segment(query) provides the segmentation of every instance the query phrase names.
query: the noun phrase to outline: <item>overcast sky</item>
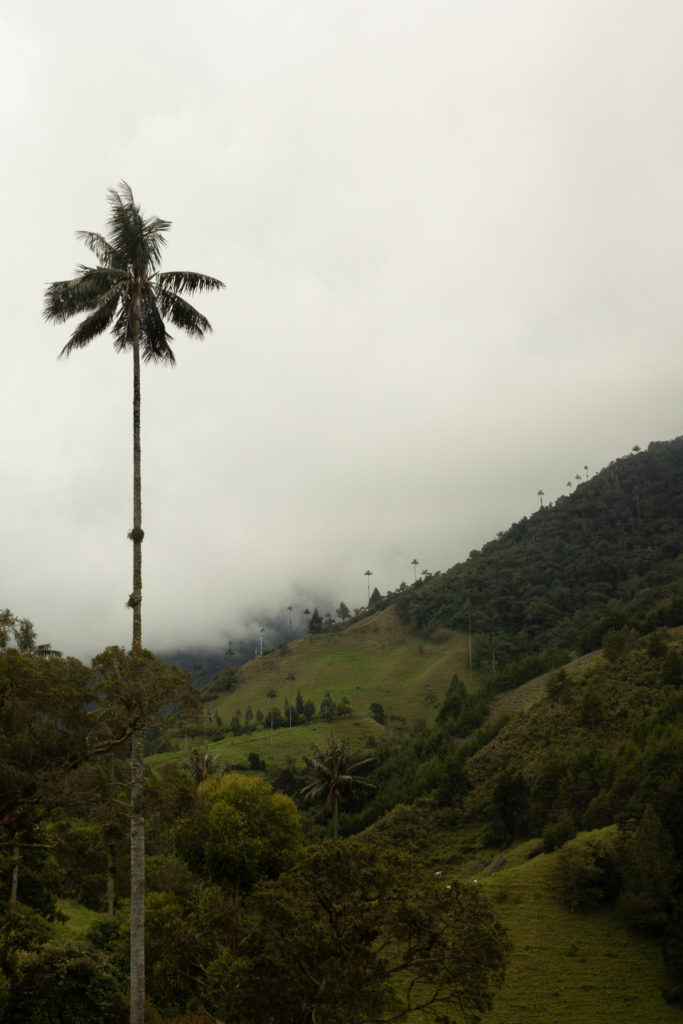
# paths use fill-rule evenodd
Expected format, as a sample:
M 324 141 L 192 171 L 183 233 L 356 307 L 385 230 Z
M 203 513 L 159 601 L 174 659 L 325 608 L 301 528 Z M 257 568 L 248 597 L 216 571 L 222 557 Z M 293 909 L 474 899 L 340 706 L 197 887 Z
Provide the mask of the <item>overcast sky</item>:
M 132 558 L 132 362 L 103 337 L 67 361 L 56 359 L 71 330 L 42 323 L 44 284 L 73 276 L 76 264 L 89 258 L 74 231 L 105 229 L 107 188 L 125 178 L 144 211 L 173 221 L 163 266 L 204 272 L 226 281 L 227 291 L 196 302 L 215 327 L 205 343 L 176 338 L 177 369 L 147 367 L 143 374 L 143 639 L 150 648 L 224 643 L 255 631 L 263 617 L 319 603 L 322 613 L 367 600 L 365 569 L 382 593 L 413 579 L 412 558 L 429 570 L 446 569 L 538 506 L 537 490 L 553 501 L 585 466 L 593 473 L 635 446 L 680 435 L 683 358 L 683 5 L 677 0 L 256 0 L 241 2 L 121 0 L 113 8 L 78 0 L 25 0 L 0 14 L 1 209 L 2 213 L 0 604 L 34 620 L 40 640 L 87 659 L 111 642 L 129 646 Z

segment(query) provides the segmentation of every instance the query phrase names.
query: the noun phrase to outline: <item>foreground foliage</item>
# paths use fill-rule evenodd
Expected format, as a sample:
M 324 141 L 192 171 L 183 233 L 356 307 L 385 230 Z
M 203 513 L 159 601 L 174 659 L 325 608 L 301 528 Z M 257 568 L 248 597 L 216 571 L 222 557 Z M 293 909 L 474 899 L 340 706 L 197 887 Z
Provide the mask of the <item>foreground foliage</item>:
M 226 1021 L 236 1024 L 294 1024 L 309 1020 L 324 1024 L 354 1024 L 394 1020 L 474 1021 L 491 1003 L 492 991 L 502 978 L 505 956 L 505 938 L 485 898 L 472 886 L 446 885 L 405 854 L 359 843 L 329 841 L 310 850 L 300 864 L 275 882 L 262 885 L 254 894 L 250 927 L 237 958 L 223 956 L 210 970 L 214 1007 Z

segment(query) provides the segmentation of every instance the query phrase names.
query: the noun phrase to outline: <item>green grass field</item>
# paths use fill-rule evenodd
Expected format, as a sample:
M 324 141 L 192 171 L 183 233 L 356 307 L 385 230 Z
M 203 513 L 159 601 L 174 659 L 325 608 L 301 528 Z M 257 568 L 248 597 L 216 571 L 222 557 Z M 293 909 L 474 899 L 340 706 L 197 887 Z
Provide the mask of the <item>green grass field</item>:
M 420 718 L 431 724 L 455 671 L 469 685 L 467 636 L 454 633 L 443 636 L 437 641 L 414 637 L 397 619 L 393 607 L 344 630 L 297 639 L 237 669 L 238 685 L 233 692 L 220 695 L 203 707 L 205 723 L 215 718 L 216 711 L 226 726 L 238 710 L 244 723 L 247 707 L 266 715 L 272 705 L 285 712 L 285 698 L 294 704 L 298 691 L 317 708 L 328 691 L 337 704 L 346 698 L 353 712 L 346 718 L 336 718 L 331 724 L 315 721 L 309 726 L 286 727 L 274 730 L 260 728 L 249 734 L 208 743 L 190 730 L 176 752 L 156 755 L 147 759 L 148 766 L 157 768 L 186 756 L 186 746 L 208 747 L 228 764 L 246 763 L 249 753 L 256 752 L 270 768 L 282 768 L 294 762 L 298 764 L 314 745 L 324 745 L 327 735 L 349 739 L 352 749 L 360 749 L 404 733 Z M 386 725 L 378 725 L 369 711 L 373 701 L 384 706 Z M 269 690 L 277 694 L 273 701 L 267 696 Z M 471 685 L 476 686 L 479 680 L 475 675 Z
M 659 943 L 636 934 L 621 921 L 617 910 L 612 907 L 572 913 L 559 901 L 556 877 L 556 853 L 525 859 L 538 841 L 522 844 L 510 853 L 504 869 L 490 877 L 478 876 L 477 883 L 486 889 L 510 935 L 512 946 L 505 982 L 496 999 L 493 1010 L 484 1018 L 486 1024 L 614 1024 L 681 1024 L 681 1008 L 666 1003 L 660 992 L 665 980 Z
M 66 920 L 55 923 L 55 936 L 63 940 L 70 938 L 77 938 L 83 936 L 94 922 L 102 918 L 102 915 L 83 906 L 64 899 L 57 899 L 57 910 L 65 916 Z

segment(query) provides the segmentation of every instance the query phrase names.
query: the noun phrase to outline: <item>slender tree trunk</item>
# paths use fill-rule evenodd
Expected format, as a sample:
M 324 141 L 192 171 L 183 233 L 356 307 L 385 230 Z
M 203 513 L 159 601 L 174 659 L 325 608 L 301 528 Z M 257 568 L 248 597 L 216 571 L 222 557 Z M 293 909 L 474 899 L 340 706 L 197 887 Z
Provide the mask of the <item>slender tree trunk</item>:
M 130 1024 L 144 1024 L 145 986 L 145 846 L 143 801 L 144 779 L 144 727 L 140 726 L 133 734 L 131 754 L 131 833 L 130 954 Z M 133 547 L 133 591 L 131 598 L 133 617 L 132 650 L 137 652 L 142 646 L 141 604 L 142 600 L 142 574 L 141 475 L 140 410 L 140 334 L 141 310 L 139 294 L 134 306 L 133 341 L 134 379 L 133 386 L 133 440 L 134 474 L 133 499 L 134 506 Z
M 144 732 L 141 727 L 133 734 L 131 758 L 131 885 L 130 912 L 130 1024 L 144 1024 L 145 984 L 145 846 L 143 801 L 144 779 Z
M 139 649 L 142 645 L 141 605 L 142 601 L 142 539 L 143 541 L 141 502 L 141 453 L 140 430 L 140 357 L 139 334 L 139 319 L 137 315 L 134 324 L 133 356 L 134 364 L 133 401 L 133 452 L 134 466 L 133 489 L 134 520 L 133 529 L 130 535 L 133 542 L 133 589 L 130 600 L 133 613 L 133 649 Z
M 109 761 L 109 791 L 108 796 L 110 821 L 104 826 L 104 836 L 107 847 L 106 903 L 108 920 L 113 920 L 115 905 L 116 858 L 117 846 L 117 832 L 115 824 L 115 771 L 114 756 L 110 752 Z
M 115 887 L 116 865 L 116 844 L 115 840 L 109 840 L 107 844 L 107 866 L 106 889 L 107 918 L 113 921 L 115 905 Z
M 10 901 L 10 909 L 12 912 L 16 911 L 18 896 L 18 885 L 20 857 L 19 834 L 17 831 L 14 837 L 14 842 L 12 862 L 11 888 Z

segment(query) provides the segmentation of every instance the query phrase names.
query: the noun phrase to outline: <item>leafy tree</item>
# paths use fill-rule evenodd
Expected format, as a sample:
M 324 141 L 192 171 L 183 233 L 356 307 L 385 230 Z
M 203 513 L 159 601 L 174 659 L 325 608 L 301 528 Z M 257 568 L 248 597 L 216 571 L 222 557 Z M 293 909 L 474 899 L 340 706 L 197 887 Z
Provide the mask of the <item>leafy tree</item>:
M 498 775 L 494 787 L 493 799 L 496 811 L 504 831 L 504 840 L 508 841 L 516 835 L 522 833 L 526 826 L 529 801 L 529 793 L 528 786 L 521 771 L 511 768 L 507 768 Z
M 333 816 L 333 836 L 337 839 L 338 831 L 338 806 L 340 797 L 350 792 L 355 788 L 375 789 L 374 785 L 357 774 L 375 761 L 373 757 L 352 761 L 347 740 L 336 740 L 330 735 L 323 750 L 315 746 L 313 755 L 304 757 L 305 762 L 313 776 L 313 780 L 301 790 L 301 795 L 306 803 L 318 803 L 326 811 L 331 811 Z
M 351 617 L 351 613 L 345 603 L 341 601 L 335 613 L 340 620 L 344 623 Z
M 327 692 L 321 701 L 319 713 L 321 720 L 329 722 L 334 718 L 336 707 L 335 703 L 329 692 Z
M 492 989 L 502 980 L 507 942 L 484 896 L 473 886 L 445 885 L 404 853 L 350 841 L 328 842 L 311 848 L 297 865 L 274 882 L 260 884 L 248 902 L 249 919 L 238 951 L 226 947 L 207 969 L 210 1012 L 228 1024 L 300 1024 L 305 1020 L 330 1024 L 380 1024 L 384 1021 L 475 1021 L 491 1004 Z
M 272 787 L 261 778 L 249 778 L 235 774 L 209 778 L 199 787 L 197 812 L 179 822 L 176 828 L 176 838 L 179 851 L 194 870 L 199 870 L 214 882 L 240 893 L 246 892 L 261 878 L 273 878 L 294 864 L 301 842 L 299 815 L 292 800 L 284 795 L 273 792 Z
M 557 855 L 556 871 L 558 883 L 563 898 L 571 911 L 592 907 L 614 899 L 618 892 L 620 881 L 618 872 L 615 865 L 615 856 L 611 838 L 583 842 L 576 840 L 567 841 Z
M 467 699 L 467 692 L 464 685 L 456 673 L 452 677 L 441 707 L 437 716 L 437 722 L 442 723 L 450 719 L 457 719 L 460 714 Z
M 87 708 L 94 696 L 91 671 L 74 658 L 58 659 L 41 659 L 23 655 L 13 649 L 6 649 L 0 656 L 0 848 L 9 846 L 12 850 L 11 906 L 15 906 L 18 898 L 19 870 L 22 849 L 37 845 L 37 829 L 46 815 L 67 803 L 70 777 L 96 748 L 96 729 Z
M 148 957 L 150 968 L 148 980 L 149 994 L 156 1010 L 164 1014 L 164 1018 L 208 1023 L 208 1017 L 195 1010 L 205 987 L 206 967 L 226 945 L 233 947 L 239 936 L 239 909 L 230 893 L 215 885 L 194 883 L 148 893 L 146 908 L 149 943 Z
M 672 838 L 652 806 L 648 804 L 636 829 L 621 844 L 620 864 L 623 880 L 622 904 L 627 914 L 636 926 L 645 930 L 658 933 L 664 929 L 671 909 L 680 873 Z
M 661 676 L 662 684 L 666 686 L 672 686 L 678 690 L 683 682 L 683 658 L 677 650 L 671 649 L 666 654 L 663 660 Z
M 303 718 L 308 722 L 312 720 L 315 716 L 316 712 L 315 706 L 312 700 L 308 699 L 304 703 L 302 714 Z
M 11 636 L 13 628 L 16 622 L 16 616 L 8 609 L 6 608 L 0 612 L 0 652 L 4 651 L 7 647 Z
M 370 706 L 370 711 L 373 718 L 379 725 L 384 725 L 386 721 L 386 714 L 383 705 L 377 702 L 372 702 Z
M 309 633 L 314 634 L 322 633 L 323 627 L 323 623 L 321 615 L 316 607 L 310 616 L 309 623 Z
M 27 618 L 16 620 L 16 623 L 13 627 L 13 634 L 17 648 L 21 654 L 31 656 L 35 652 L 37 636 L 33 623 Z
M 123 1024 L 127 1016 L 124 980 L 121 973 L 106 955 L 100 952 L 74 945 L 62 945 L 52 942 L 36 952 L 24 956 L 20 972 L 10 987 L 7 1007 L 2 1018 L 4 1024 L 86 1024 Z
M 85 759 L 92 748 L 93 724 L 87 706 L 94 696 L 91 671 L 76 659 L 31 659 L 10 648 L 0 656 L 0 835 L 8 820 L 22 814 L 25 810 L 45 805 L 56 805 L 63 801 L 65 776 Z

